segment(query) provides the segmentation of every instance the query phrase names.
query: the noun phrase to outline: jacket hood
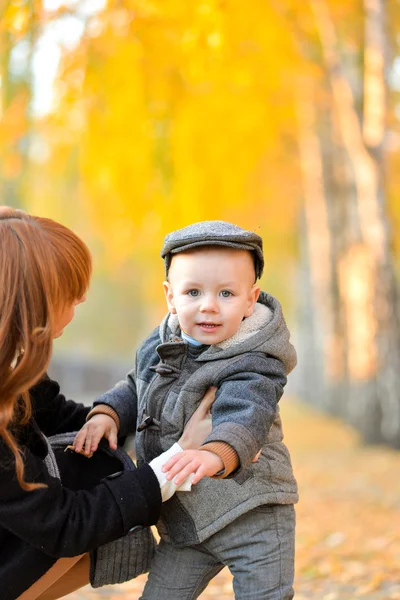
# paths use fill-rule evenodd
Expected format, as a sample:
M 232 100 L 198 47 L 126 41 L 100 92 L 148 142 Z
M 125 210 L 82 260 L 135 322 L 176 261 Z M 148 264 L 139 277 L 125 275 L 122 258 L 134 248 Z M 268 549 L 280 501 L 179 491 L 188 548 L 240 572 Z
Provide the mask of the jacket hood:
M 265 292 L 261 292 L 252 315 L 243 320 L 237 332 L 231 337 L 218 344 L 210 346 L 196 359 L 200 361 L 209 361 L 230 358 L 241 353 L 252 351 L 262 352 L 281 360 L 285 367 L 286 374 L 290 374 L 297 362 L 296 352 L 289 340 L 290 334 L 285 322 L 279 301 L 271 295 Z M 162 343 L 174 341 L 180 341 L 181 332 L 177 315 L 168 313 L 160 326 L 160 336 Z

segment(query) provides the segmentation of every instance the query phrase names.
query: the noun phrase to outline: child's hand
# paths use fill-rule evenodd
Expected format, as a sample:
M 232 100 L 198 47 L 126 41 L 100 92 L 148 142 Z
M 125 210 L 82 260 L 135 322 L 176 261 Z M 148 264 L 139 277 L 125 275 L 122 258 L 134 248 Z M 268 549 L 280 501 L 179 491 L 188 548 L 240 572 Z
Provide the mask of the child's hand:
M 204 450 L 195 450 L 189 449 L 175 455 L 164 464 L 162 469 L 163 473 L 168 472 L 167 476 L 167 480 L 171 480 L 176 476 L 174 482 L 178 487 L 191 473 L 195 474 L 190 482 L 194 484 L 198 482 L 205 476 L 213 476 L 224 468 L 224 464 L 221 458 L 215 453 Z
M 113 418 L 105 414 L 96 414 L 88 420 L 78 433 L 75 438 L 73 445 L 74 449 L 77 453 L 82 452 L 87 456 L 97 450 L 100 440 L 104 437 L 108 440 L 110 448 L 116 451 L 117 447 L 117 435 L 118 433 L 117 426 Z

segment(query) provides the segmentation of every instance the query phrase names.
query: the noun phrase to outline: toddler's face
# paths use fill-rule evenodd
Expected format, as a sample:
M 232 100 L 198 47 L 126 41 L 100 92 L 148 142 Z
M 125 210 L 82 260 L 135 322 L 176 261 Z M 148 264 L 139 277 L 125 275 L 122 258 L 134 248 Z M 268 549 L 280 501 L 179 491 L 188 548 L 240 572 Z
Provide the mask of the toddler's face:
M 255 270 L 252 257 L 249 251 L 220 247 L 202 248 L 177 254 L 173 257 L 169 273 L 169 281 L 163 284 L 170 313 L 177 314 L 181 328 L 187 334 L 202 343 L 210 345 L 219 343 L 235 334 L 243 318 L 252 315 L 260 290 L 259 286 L 254 285 Z

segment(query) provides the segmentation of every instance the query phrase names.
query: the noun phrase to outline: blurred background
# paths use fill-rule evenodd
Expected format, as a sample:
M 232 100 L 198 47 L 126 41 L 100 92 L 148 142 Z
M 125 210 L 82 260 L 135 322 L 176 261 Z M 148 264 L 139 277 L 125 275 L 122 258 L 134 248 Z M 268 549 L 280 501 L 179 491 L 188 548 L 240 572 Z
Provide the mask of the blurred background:
M 399 274 L 400 239 L 395 234 L 400 218 L 400 111 L 399 2 L 378 0 L 253 0 L 245 6 L 240 0 L 78 0 L 63 4 L 58 0 L 3 0 L 1 5 L 0 52 L 0 162 L 2 203 L 62 220 L 86 240 L 94 256 L 94 278 L 88 300 L 56 348 L 81 364 L 84 359 L 130 364 L 137 343 L 158 323 L 166 310 L 162 292 L 163 266 L 159 254 L 165 234 L 197 220 L 225 219 L 257 232 L 264 238 L 266 266 L 262 287 L 281 299 L 299 352 L 299 365 L 292 382 L 302 397 L 357 424 L 367 439 L 400 445 L 400 336 L 397 293 Z
M 400 449 L 400 330 L 399 319 L 400 125 L 400 3 L 396 0 L 129 0 L 2 0 L 0 6 L 0 202 L 56 219 L 73 228 L 88 244 L 94 256 L 94 276 L 87 302 L 78 308 L 76 319 L 57 343 L 52 369 L 70 395 L 86 398 L 107 388 L 130 367 L 137 344 L 159 322 L 166 310 L 162 291 L 163 267 L 159 254 L 165 234 L 197 220 L 224 219 L 260 233 L 264 241 L 266 265 L 261 287 L 281 299 L 300 359 L 288 388 L 293 395 L 357 430 L 360 441 Z

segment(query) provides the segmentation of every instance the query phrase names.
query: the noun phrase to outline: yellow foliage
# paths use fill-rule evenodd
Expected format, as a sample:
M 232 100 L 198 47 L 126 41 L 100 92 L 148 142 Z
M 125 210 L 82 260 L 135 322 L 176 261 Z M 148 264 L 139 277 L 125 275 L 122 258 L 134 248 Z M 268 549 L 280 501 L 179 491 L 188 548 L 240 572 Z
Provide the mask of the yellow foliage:
M 278 188 L 276 170 L 288 180 L 297 177 L 293 157 L 285 154 L 281 136 L 293 134 L 290 75 L 299 61 L 285 23 L 269 4 L 259 0 L 253 3 L 251 11 L 243 11 L 243 3 L 235 1 L 224 3 L 201 0 L 189 3 L 172 0 L 151 2 L 130 0 L 123 5 L 112 3 L 97 19 L 93 37 L 88 35 L 77 51 L 76 58 L 70 57 L 60 79 L 64 88 L 59 110 L 79 113 L 75 117 L 81 124 L 78 165 L 81 181 L 80 192 L 91 220 L 100 236 L 107 240 L 107 254 L 111 263 L 119 263 L 136 252 L 147 253 L 170 230 L 200 219 L 227 218 L 261 231 L 268 231 L 268 210 L 281 213 L 285 202 L 294 210 L 291 186 Z M 76 72 L 84 68 L 84 81 L 78 92 L 73 91 Z M 282 202 L 276 210 L 276 197 Z
M 43 152 L 36 154 L 24 176 L 25 201 L 36 210 L 79 226 L 78 230 L 102 250 L 109 270 L 121 274 L 127 261 L 151 266 L 142 285 L 148 298 L 153 281 L 159 280 L 158 255 L 165 233 L 197 220 L 223 218 L 259 232 L 264 237 L 267 257 L 267 274 L 273 278 L 283 263 L 295 259 L 298 211 L 302 193 L 297 158 L 297 128 L 293 103 L 299 83 L 311 78 L 318 81 L 316 100 L 322 113 L 332 111 L 331 94 L 325 85 L 314 18 L 308 4 L 293 0 L 253 0 L 247 5 L 241 0 L 110 0 L 103 10 L 89 18 L 81 41 L 73 50 L 65 50 L 56 83 L 54 113 L 34 125 Z M 362 14 L 358 0 L 328 1 L 334 22 L 339 23 L 341 39 L 350 49 L 362 47 Z M 28 2 L 9 2 L 1 26 L 16 35 L 26 34 Z M 1 140 L 15 143 L 26 123 L 9 112 L 3 115 Z M 11 154 L 5 169 L 12 174 L 18 167 Z M 44 23 L 46 16 L 37 2 L 35 18 Z
M 24 36 L 29 28 L 31 16 L 31 10 L 28 3 L 20 2 L 14 0 L 7 5 L 0 21 L 0 31 L 6 31 L 13 35 L 17 39 Z

